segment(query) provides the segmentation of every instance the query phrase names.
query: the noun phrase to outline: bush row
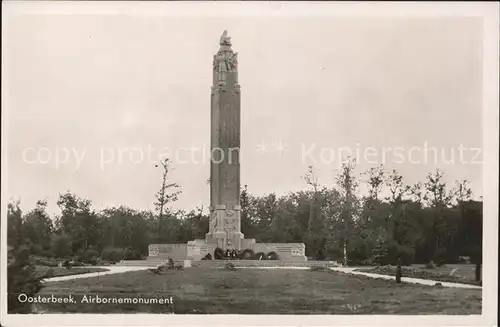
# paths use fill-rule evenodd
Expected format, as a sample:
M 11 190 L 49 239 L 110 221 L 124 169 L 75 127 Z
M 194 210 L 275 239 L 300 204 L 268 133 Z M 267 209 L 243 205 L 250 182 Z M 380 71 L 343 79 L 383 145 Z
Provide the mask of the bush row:
M 36 266 L 57 267 L 60 262 L 71 261 L 72 266 L 93 265 L 105 265 L 110 263 L 113 264 L 123 260 L 139 260 L 143 259 L 141 254 L 139 251 L 129 248 L 125 249 L 121 248 L 105 248 L 99 255 L 99 252 L 91 248 L 84 251 L 80 251 L 70 258 L 55 258 L 36 256 L 31 256 L 31 259 Z

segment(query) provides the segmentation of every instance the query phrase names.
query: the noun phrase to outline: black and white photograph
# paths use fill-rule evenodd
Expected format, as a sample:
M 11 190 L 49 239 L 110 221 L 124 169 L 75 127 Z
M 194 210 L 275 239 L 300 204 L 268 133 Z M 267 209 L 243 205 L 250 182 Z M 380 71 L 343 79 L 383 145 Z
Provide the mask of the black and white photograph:
M 306 2 L 6 1 L 2 3 L 2 129 L 1 326 L 134 325 L 302 325 L 464 325 L 491 326 L 497 324 L 498 192 L 498 15 L 499 2 L 440 3 Z

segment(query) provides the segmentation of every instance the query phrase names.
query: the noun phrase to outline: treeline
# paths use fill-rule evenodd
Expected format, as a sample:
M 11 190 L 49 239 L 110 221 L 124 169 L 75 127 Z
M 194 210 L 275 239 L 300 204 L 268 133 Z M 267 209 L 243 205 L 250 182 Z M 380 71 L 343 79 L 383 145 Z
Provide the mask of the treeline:
M 336 178 L 336 187 L 326 187 L 319 182 L 311 166 L 304 177 L 307 189 L 282 196 L 273 193 L 263 196 L 252 195 L 245 186 L 241 193 L 241 226 L 246 238 L 254 238 L 259 242 L 303 242 L 306 246 L 306 256 L 316 260 L 336 260 L 354 264 L 374 264 L 393 263 L 400 258 L 405 264 L 430 262 L 458 262 L 461 256 L 468 256 L 474 261 L 480 260 L 482 251 L 482 202 L 472 200 L 472 193 L 466 181 L 460 181 L 451 187 L 446 184 L 440 170 L 428 174 L 422 183 L 407 185 L 396 171 L 387 172 L 381 165 L 359 175 L 354 174 L 355 164 L 348 159 Z M 157 212 L 136 210 L 123 206 L 96 211 L 89 200 L 70 193 L 61 194 L 57 203 L 62 214 L 52 217 L 46 211 L 47 201 L 38 201 L 35 208 L 27 212 L 22 212 L 18 202 L 8 203 L 8 242 L 11 247 L 26 247 L 32 255 L 90 261 L 99 258 L 112 261 L 144 258 L 148 253 L 148 245 L 154 243 L 182 243 L 195 239 L 203 239 L 208 231 L 209 218 L 203 207 L 188 212 L 172 210 L 170 206 L 178 197 L 177 185 L 168 183 L 166 166 L 161 190 L 157 195 Z M 362 196 L 358 190 L 361 183 L 367 184 L 368 193 Z
M 444 180 L 444 173 L 438 170 L 428 174 L 423 182 L 412 185 L 405 184 L 402 176 L 395 170 L 388 172 L 381 165 L 355 176 L 355 162 L 347 160 L 336 178 L 336 187 L 324 187 L 318 179 L 312 166 L 303 178 L 310 189 L 279 197 L 274 194 L 258 197 L 252 196 L 245 187 L 241 195 L 242 215 L 242 232 L 249 237 L 254 237 L 260 242 L 303 242 L 306 246 L 306 255 L 312 259 L 321 260 L 338 260 L 352 265 L 367 264 L 396 264 L 399 258 L 406 264 L 436 262 L 457 263 L 461 257 L 469 257 L 472 262 L 480 262 L 482 254 L 482 202 L 472 200 L 473 195 L 467 181 L 458 181 L 452 186 L 448 186 Z M 368 189 L 367 195 L 360 195 L 359 187 L 364 182 Z
M 124 259 L 134 260 L 144 258 L 148 253 L 148 245 L 154 243 L 169 243 L 186 242 L 195 238 L 204 238 L 204 234 L 208 228 L 208 216 L 194 211 L 187 213 L 182 211 L 172 212 L 168 211 L 162 215 L 160 228 L 160 220 L 159 216 L 150 211 L 138 211 L 124 206 L 97 211 L 93 209 L 90 201 L 68 192 L 60 195 L 57 203 L 61 211 L 61 215 L 54 217 L 48 215 L 46 209 L 47 201 L 38 201 L 34 209 L 26 213 L 22 212 L 18 202 L 8 203 L 8 244 L 14 247 L 21 246 L 27 247 L 32 255 L 46 257 L 68 258 L 86 262 L 91 261 L 98 257 L 115 262 Z

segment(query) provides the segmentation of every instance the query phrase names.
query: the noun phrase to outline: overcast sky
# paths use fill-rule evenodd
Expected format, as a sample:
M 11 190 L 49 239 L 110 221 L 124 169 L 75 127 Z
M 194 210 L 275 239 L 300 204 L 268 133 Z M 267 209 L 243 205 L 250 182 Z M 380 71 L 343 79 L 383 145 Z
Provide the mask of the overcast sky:
M 234 51 L 238 52 L 242 103 L 241 184 L 257 195 L 273 192 L 281 194 L 307 187 L 301 178 L 310 163 L 317 167 L 320 183 L 333 185 L 339 162 L 339 148 L 348 147 L 355 153 L 376 153 L 359 157 L 358 173 L 383 161 L 383 151 L 387 169 L 397 169 L 408 183 L 423 181 L 427 173 L 439 167 L 446 172 L 447 180 L 468 179 L 477 196 L 482 195 L 481 155 L 475 156 L 482 144 L 481 21 L 473 19 L 415 18 L 411 19 L 291 17 L 228 17 L 222 18 L 127 15 L 21 15 L 10 17 L 4 24 L 3 68 L 8 166 L 8 196 L 21 200 L 23 208 L 32 208 L 38 199 L 47 199 L 53 211 L 59 193 L 69 190 L 92 200 L 96 208 L 123 204 L 139 209 L 149 209 L 161 182 L 161 170 L 155 167 L 158 157 L 169 149 L 173 162 L 172 181 L 181 184 L 183 192 L 175 207 L 189 209 L 209 202 L 209 162 L 202 157 L 202 149 L 209 150 L 210 122 L 210 92 L 213 54 L 217 51 L 220 34 L 226 28 L 232 39 Z M 426 159 L 422 151 L 427 143 L 429 151 Z M 190 157 L 187 148 L 194 149 L 195 157 Z M 55 161 L 56 152 L 61 156 L 59 164 Z

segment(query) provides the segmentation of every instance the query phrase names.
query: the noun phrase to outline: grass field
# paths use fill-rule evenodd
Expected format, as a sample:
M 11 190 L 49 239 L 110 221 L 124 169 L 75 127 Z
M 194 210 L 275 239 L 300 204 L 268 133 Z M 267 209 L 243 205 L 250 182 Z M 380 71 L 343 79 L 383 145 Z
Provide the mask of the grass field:
M 475 265 L 446 265 L 439 267 L 431 268 L 427 268 L 423 265 L 414 265 L 409 267 L 402 267 L 402 273 L 403 277 L 407 277 L 427 279 L 446 282 L 464 283 L 466 284 L 479 285 L 481 284 L 475 281 Z M 390 275 L 395 275 L 396 270 L 396 266 L 381 266 L 383 267 L 365 268 L 356 269 L 358 271 Z
M 53 273 L 51 277 L 57 277 L 64 276 L 75 275 L 94 272 L 99 272 L 108 271 L 108 269 L 92 267 L 74 267 L 70 269 L 55 267 L 49 268 L 51 267 L 41 266 L 36 266 L 35 270 L 37 275 L 40 276 L 44 276 L 47 272 L 50 269 Z
M 410 284 L 397 284 L 393 281 L 388 281 L 359 276 L 347 275 L 333 271 L 241 269 L 234 271 L 219 269 L 189 268 L 183 271 L 168 271 L 158 275 L 148 271 L 138 271 L 98 277 L 48 283 L 39 294 L 67 296 L 71 294 L 76 298 L 77 304 L 41 304 L 39 309 L 46 312 L 110 313 L 132 313 L 137 312 L 191 314 L 363 314 L 481 314 L 481 290 L 433 287 Z M 173 296 L 173 305 L 147 304 L 103 304 L 79 302 L 83 295 L 97 295 L 101 297 L 134 297 L 138 298 L 165 297 Z

